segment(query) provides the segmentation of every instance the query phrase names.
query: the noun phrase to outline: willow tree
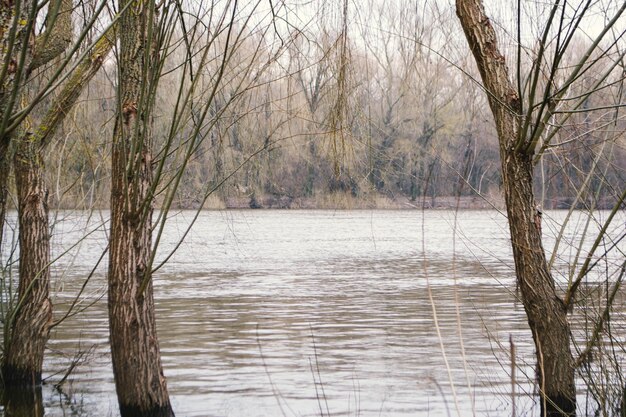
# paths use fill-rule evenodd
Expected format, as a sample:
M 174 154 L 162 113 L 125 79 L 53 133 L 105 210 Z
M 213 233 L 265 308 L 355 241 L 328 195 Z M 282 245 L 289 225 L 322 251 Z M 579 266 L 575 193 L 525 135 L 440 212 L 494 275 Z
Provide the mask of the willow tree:
M 35 99 L 31 101 L 26 94 L 30 79 L 36 71 L 45 66 L 58 57 L 72 44 L 73 36 L 71 13 L 73 5 L 71 0 L 56 0 L 49 2 L 45 19 L 46 23 L 44 32 L 36 33 L 36 21 L 41 18 L 41 11 L 46 2 L 30 0 L 18 0 L 4 3 L 0 9 L 0 52 L 1 56 L 0 69 L 0 244 L 1 246 L 7 199 L 7 183 L 10 170 L 11 157 L 10 152 L 12 138 L 27 134 L 32 127 L 27 119 L 31 111 L 42 99 L 44 94 L 48 94 L 53 90 L 52 85 L 58 78 L 60 71 L 50 81 L 43 90 L 38 92 Z
M 604 27 L 574 64 L 564 63 L 563 59 L 587 13 L 593 13 L 594 2 L 585 0 L 571 4 L 567 2 L 553 1 L 547 13 L 547 19 L 534 49 L 529 52 L 532 56 L 528 71 L 523 74 L 521 25 L 518 17 L 517 61 L 516 73 L 511 73 L 498 43 L 496 33 L 485 11 L 481 0 L 456 0 L 456 10 L 481 76 L 495 122 L 500 149 L 502 181 L 518 285 L 536 349 L 536 369 L 542 416 L 571 416 L 576 414 L 575 368 L 579 361 L 574 359 L 571 349 L 572 342 L 568 313 L 572 309 L 581 280 L 588 271 L 588 267 L 583 267 L 564 292 L 560 291 L 553 277 L 542 243 L 541 219 L 533 190 L 534 165 L 545 151 L 556 145 L 555 138 L 559 130 L 574 113 L 593 95 L 614 83 L 610 76 L 625 54 L 615 49 L 616 42 L 609 42 L 608 47 L 600 45 L 625 12 L 626 3 L 610 8 L 612 15 L 606 18 Z M 586 71 L 595 66 L 600 68 L 600 72 L 591 85 L 581 92 L 572 89 Z M 624 201 L 623 192 L 617 204 L 617 208 Z
M 43 353 L 52 323 L 52 306 L 49 296 L 50 274 L 50 237 L 48 199 L 48 193 L 45 178 L 46 171 L 44 154 L 55 132 L 78 99 L 85 86 L 100 68 L 105 57 L 112 48 L 114 41 L 113 29 L 109 29 L 74 69 L 58 95 L 53 101 L 42 120 L 35 126 L 29 129 L 29 123 L 15 140 L 15 150 L 13 164 L 17 193 L 20 255 L 19 262 L 19 283 L 17 304 L 6 322 L 3 364 L 3 378 L 7 385 L 39 384 L 41 380 Z
M 0 107 L 2 111 L 2 126 L 0 138 L 0 163 L 2 167 L 0 181 L 0 229 L 3 225 L 9 172 L 12 162 L 17 193 L 20 256 L 19 261 L 19 277 L 17 298 L 5 316 L 2 364 L 2 378 L 7 391 L 22 387 L 37 387 L 41 382 L 44 351 L 52 324 L 52 304 L 49 297 L 50 275 L 50 231 L 48 221 L 48 194 L 45 179 L 44 155 L 50 140 L 87 83 L 98 70 L 113 44 L 113 34 L 111 29 L 80 57 L 70 71 L 64 73 L 65 81 L 59 82 L 61 76 L 94 20 L 86 22 L 83 33 L 75 37 L 72 22 L 73 0 L 49 1 L 46 17 L 46 29 L 32 40 L 34 24 L 42 7 L 42 2 L 12 2 L 12 20 L 2 20 L 3 52 L 2 93 L 0 97 Z M 44 115 L 38 122 L 31 114 L 34 108 L 41 109 L 44 97 L 57 89 L 58 94 L 43 111 Z M 17 392 L 5 397 L 7 413 L 11 413 L 13 407 L 20 407 Z M 46 80 L 43 75 L 46 71 L 35 72 L 45 66 L 52 67 L 54 74 Z M 37 80 L 43 89 L 31 89 L 32 80 Z M 63 59 L 59 59 L 68 48 L 72 51 Z M 14 151 L 12 158 L 9 149 Z
M 26 89 L 27 80 L 34 71 L 56 58 L 70 45 L 72 39 L 71 0 L 58 0 L 50 3 L 47 19 L 47 30 L 31 41 L 39 6 L 37 2 L 14 2 L 11 19 L 5 20 L 4 9 L 2 25 L 3 45 L 2 91 L 0 101 L 2 123 L 0 131 L 0 164 L 2 168 L 0 183 L 0 227 L 3 227 L 10 159 L 9 151 L 12 139 L 15 143 L 15 167 L 18 208 L 20 254 L 18 296 L 16 304 L 5 321 L 4 338 L 4 354 L 2 360 L 2 376 L 6 387 L 40 385 L 44 350 L 52 321 L 52 306 L 49 298 L 50 256 L 47 203 L 41 163 L 41 149 L 28 116 L 15 116 L 23 109 L 21 104 L 27 96 Z
M 152 115 L 154 104 L 154 94 L 160 75 L 158 55 L 163 33 L 158 30 L 156 2 L 125 0 L 119 6 L 127 9 L 122 15 L 119 23 L 120 37 L 118 69 L 118 102 L 112 148 L 112 166 L 110 242 L 108 279 L 108 303 L 112 360 L 118 402 L 122 416 L 173 416 L 160 356 L 156 327 L 150 263 L 152 257 L 153 167 Z
M 121 416 L 173 416 L 159 351 L 153 291 L 153 274 L 170 259 L 172 251 L 157 262 L 156 255 L 169 213 L 185 173 L 204 141 L 218 130 L 218 121 L 223 118 L 226 110 L 259 85 L 265 85 L 261 77 L 284 49 L 284 44 L 266 43 L 266 36 L 274 28 L 272 17 L 261 16 L 262 24 L 254 20 L 262 0 L 247 3 L 241 7 L 236 0 L 223 6 L 216 4 L 165 2 L 160 3 L 125 0 L 120 6 L 128 9 L 119 20 L 119 34 L 117 110 L 112 147 L 111 209 L 108 284 L 108 301 L 112 362 Z M 200 208 L 211 194 L 265 147 L 261 147 L 251 154 L 235 169 L 199 194 Z M 174 102 L 159 119 L 159 130 L 152 124 L 157 107 L 167 100 Z M 160 204 L 158 217 L 152 219 L 157 197 Z M 183 236 L 185 237 L 199 214 L 199 209 Z

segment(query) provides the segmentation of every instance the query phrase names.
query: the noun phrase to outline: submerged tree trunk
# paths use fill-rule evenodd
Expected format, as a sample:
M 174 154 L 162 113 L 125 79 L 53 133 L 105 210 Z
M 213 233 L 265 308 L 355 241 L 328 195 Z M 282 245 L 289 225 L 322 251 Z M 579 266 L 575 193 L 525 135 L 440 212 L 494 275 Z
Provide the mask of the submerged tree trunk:
M 557 296 L 554 281 L 550 273 L 541 240 L 541 219 L 537 212 L 532 189 L 532 157 L 518 152 L 505 152 L 502 156 L 503 184 L 517 277 L 522 299 L 536 348 L 537 362 L 536 370 L 540 391 L 542 416 L 553 416 L 574 415 L 576 410 L 575 395 L 575 380 L 574 363 L 570 348 L 570 327 L 566 317 L 567 311 L 561 299 Z
M 2 363 L 2 374 L 4 386 L 2 402 L 5 417 L 44 417 L 41 381 L 42 367 L 45 346 L 47 342 L 52 318 L 52 306 L 48 295 L 50 275 L 49 266 L 49 240 L 47 195 L 43 178 L 43 168 L 41 164 L 41 154 L 25 137 L 18 145 L 15 157 L 16 183 L 18 194 L 19 246 L 29 249 L 20 254 L 18 301 L 16 309 L 9 313 L 10 320 L 5 328 L 5 351 Z M 6 181 L 8 175 L 9 161 L 5 164 L 7 171 L 1 173 Z
M 2 92 L 0 102 L 0 115 L 4 118 L 0 140 L 0 167 L 3 171 L 0 175 L 0 227 L 4 227 L 8 177 L 10 140 L 16 141 L 13 163 L 17 193 L 20 255 L 18 297 L 13 310 L 9 312 L 6 319 L 3 345 L 5 350 L 2 360 L 2 376 L 4 384 L 9 390 L 21 387 L 28 387 L 27 392 L 41 384 L 41 377 L 44 352 L 52 321 L 52 306 L 49 296 L 50 274 L 50 235 L 48 221 L 48 194 L 45 184 L 41 136 L 32 132 L 29 119 L 24 121 L 14 135 L 4 130 L 11 115 L 17 107 L 16 103 L 25 97 L 24 81 L 33 70 L 51 61 L 66 49 L 72 39 L 72 26 L 71 22 L 72 0 L 55 0 L 50 3 L 47 15 L 48 26 L 45 32 L 28 42 L 24 41 L 30 36 L 26 29 L 36 18 L 35 5 L 31 1 L 16 2 L 14 14 L 19 5 L 23 11 L 19 17 L 20 35 L 14 39 L 3 38 L 3 48 L 11 44 L 14 49 L 14 56 L 3 56 L 4 65 L 8 63 L 8 77 L 2 80 Z M 22 53 L 22 65 L 18 64 L 16 58 L 18 52 Z M 58 114 L 66 109 L 54 109 Z M 3 236 L 0 231 L 0 245 Z M 56 124 L 45 129 L 51 130 Z
M 44 410 L 42 390 L 42 386 L 33 386 L 29 387 L 5 387 L 2 393 L 2 403 L 4 406 L 4 417 L 44 417 Z
M 18 300 L 14 312 L 8 314 L 10 318 L 5 328 L 4 354 L 2 366 L 3 380 L 7 389 L 40 384 L 44 351 L 47 342 L 52 319 L 52 305 L 48 295 L 50 282 L 50 242 L 48 218 L 48 193 L 45 182 L 45 170 L 43 153 L 52 136 L 78 98 L 84 87 L 101 66 L 104 57 L 110 50 L 114 42 L 111 30 L 96 45 L 91 54 L 85 57 L 75 69 L 37 127 L 31 130 L 30 119 L 23 123 L 21 135 L 16 137 L 16 150 L 13 161 L 17 192 L 18 209 L 20 258 Z M 38 53 L 31 64 L 31 68 L 46 63 L 64 50 L 71 37 L 70 15 L 72 7 L 72 0 L 58 0 L 53 3 L 59 7 L 55 25 L 49 31 L 44 46 L 40 41 Z M 8 169 L 0 174 L 0 192 L 5 191 L 0 197 L 6 197 Z M 6 148 L 0 155 L 8 166 Z
M 17 304 L 9 316 L 9 332 L 5 336 L 5 352 L 2 365 L 2 374 L 5 385 L 10 386 L 40 385 L 44 350 L 52 321 L 52 305 L 49 298 L 50 268 L 49 270 L 50 256 L 47 196 L 44 180 L 41 150 L 33 144 L 29 135 L 25 135 L 18 142 L 14 160 L 14 168 L 18 202 L 19 240 L 20 251 L 19 274 L 20 279 Z
M 126 157 L 128 151 L 118 136 L 114 145 L 113 160 L 113 186 L 111 202 L 111 232 L 109 278 L 109 311 L 111 350 L 115 382 L 121 417 L 144 417 L 168 417 L 173 416 L 161 363 L 159 345 L 157 339 L 153 296 L 151 282 L 141 294 L 140 289 L 150 257 L 151 245 L 151 207 L 146 217 L 139 211 L 140 207 L 130 207 L 126 198 L 123 176 L 126 175 Z M 144 191 L 148 188 L 151 177 L 150 159 L 148 153 L 142 152 L 140 167 L 133 175 L 132 182 L 139 182 L 137 191 Z
M 518 285 L 521 289 L 522 299 L 536 348 L 537 363 L 536 367 L 538 384 L 540 389 L 541 416 L 570 416 L 576 414 L 575 381 L 574 364 L 570 348 L 570 330 L 565 306 L 557 294 L 554 281 L 550 273 L 541 239 L 541 219 L 537 210 L 532 187 L 533 179 L 533 154 L 520 147 L 521 104 L 517 93 L 509 81 L 505 60 L 498 49 L 494 30 L 485 14 L 481 0 L 456 0 L 457 12 L 487 91 L 499 138 L 503 185 Z
M 174 415 L 170 403 L 162 368 L 156 330 L 154 303 L 149 265 L 152 252 L 152 200 L 149 192 L 153 179 L 150 130 L 151 106 L 148 100 L 142 100 L 142 88 L 146 88 L 146 58 L 150 53 L 146 51 L 146 32 L 150 24 L 148 16 L 151 2 L 142 2 L 130 6 L 120 20 L 119 104 L 113 142 L 112 162 L 111 225 L 108 281 L 109 285 L 109 296 L 108 300 L 112 359 L 118 401 L 122 417 L 169 417 Z M 125 7 L 126 0 L 119 7 Z

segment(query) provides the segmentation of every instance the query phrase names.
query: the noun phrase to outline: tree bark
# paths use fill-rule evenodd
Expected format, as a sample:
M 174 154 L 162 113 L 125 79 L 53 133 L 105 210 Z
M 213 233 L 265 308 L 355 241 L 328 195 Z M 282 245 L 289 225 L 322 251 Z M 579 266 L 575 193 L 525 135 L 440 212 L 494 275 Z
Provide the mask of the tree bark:
M 139 2 L 131 6 L 120 20 L 119 104 L 113 141 L 112 164 L 111 225 L 108 280 L 109 286 L 108 300 L 111 349 L 114 375 L 121 417 L 173 417 L 161 361 L 156 329 L 154 303 L 149 264 L 152 253 L 152 201 L 149 191 L 153 180 L 150 131 L 151 105 L 141 98 L 142 83 L 146 83 L 146 34 L 150 2 Z
M 17 307 L 6 327 L 4 344 L 5 350 L 2 366 L 3 379 L 7 389 L 41 384 L 41 377 L 44 349 L 47 342 L 52 318 L 52 305 L 48 296 L 50 277 L 50 255 L 47 192 L 45 181 L 45 170 L 43 153 L 49 140 L 77 100 L 84 87 L 100 68 L 104 57 L 111 50 L 114 43 L 113 29 L 109 29 L 87 57 L 76 67 L 61 91 L 36 129 L 30 129 L 28 117 L 20 128 L 21 135 L 16 135 L 16 152 L 13 159 L 16 182 L 18 205 L 20 259 Z M 52 59 L 67 47 L 72 36 L 70 17 L 72 0 L 61 0 L 51 4 L 60 8 L 54 24 L 41 37 L 40 48 L 47 47 L 51 49 L 40 53 L 39 64 L 42 65 Z M 0 228 L 3 224 L 6 205 L 6 188 L 8 177 L 8 145 L 0 141 L 0 164 L 5 164 L 7 169 L 0 172 Z M 48 20 L 54 19 L 49 11 Z
M 4 0 L 0 9 L 0 51 L 2 58 L 0 65 L 0 142 L 7 146 L 10 139 L 9 134 L 6 130 L 10 121 L 10 117 L 19 106 L 19 99 L 22 98 L 23 88 L 29 75 L 36 69 L 48 63 L 63 53 L 69 46 L 73 38 L 73 26 L 71 16 L 73 8 L 73 0 L 54 0 L 49 3 L 46 19 L 46 30 L 35 38 L 34 31 L 38 17 L 38 4 L 32 0 Z
M 18 140 L 14 157 L 15 179 L 17 189 L 20 255 L 18 295 L 17 307 L 11 312 L 5 328 L 4 353 L 2 364 L 2 375 L 4 386 L 2 401 L 5 417 L 43 417 L 44 411 L 41 387 L 41 376 L 44 351 L 48 338 L 52 321 L 52 304 L 48 295 L 50 283 L 50 253 L 48 221 L 47 191 L 45 187 L 41 149 L 35 145 L 28 135 Z
M 4 406 L 4 417 L 44 417 L 44 411 L 42 391 L 42 386 L 32 386 L 30 387 L 5 387 L 2 393 L 2 403 Z
M 3 171 L 0 175 L 0 226 L 4 226 L 9 173 L 12 158 L 9 152 L 13 135 L 6 130 L 10 118 L 18 104 L 21 94 L 21 86 L 22 68 L 27 67 L 32 59 L 32 51 L 27 47 L 28 39 L 27 26 L 24 22 L 28 21 L 33 6 L 32 1 L 17 1 L 8 2 L 0 7 L 0 51 L 2 60 L 0 62 L 0 167 Z M 27 48 L 23 65 L 20 67 L 23 46 Z M 0 238 L 0 249 L 3 242 Z
M 73 30 L 72 26 L 71 15 L 73 8 L 73 0 L 54 0 L 49 2 L 48 12 L 46 18 L 46 30 L 35 39 L 33 50 L 33 57 L 29 67 L 30 72 L 48 63 L 64 52 L 70 45 L 73 39 Z
M 3 382 L 8 388 L 40 386 L 44 352 L 52 321 L 52 304 L 49 297 L 50 271 L 50 241 L 48 219 L 48 193 L 45 185 L 41 138 L 32 134 L 28 118 L 14 137 L 16 149 L 13 159 L 18 205 L 19 243 L 20 250 L 18 296 L 16 306 L 8 315 L 8 319 L 5 323 L 4 354 L 1 367 Z M 68 45 L 72 36 L 71 13 L 72 0 L 58 0 L 50 4 L 52 8 L 48 13 L 49 24 L 45 45 L 50 49 L 46 54 L 47 62 L 62 53 Z M 3 80 L 2 117 L 12 110 L 12 105 L 5 100 L 5 92 L 21 98 L 25 95 L 22 87 L 18 85 L 20 77 L 15 78 L 9 73 L 9 77 Z M 0 176 L 0 227 L 4 227 L 8 174 L 8 168 Z M 9 135 L 3 132 L 0 142 L 0 163 L 4 169 L 9 167 Z M 21 41 L 12 41 L 17 51 L 26 47 L 27 62 L 32 60 L 32 46 L 22 38 L 26 35 L 21 35 Z M 30 2 L 23 2 L 24 11 L 29 11 L 35 6 Z M 5 56 L 4 60 L 14 61 L 14 56 Z M 58 125 L 59 121 L 47 129 L 51 130 Z
M 457 13 L 481 75 L 486 90 L 498 133 L 501 162 L 502 178 L 517 279 L 521 291 L 523 303 L 536 348 L 537 363 L 536 367 L 538 383 L 540 390 L 541 416 L 573 416 L 576 412 L 575 382 L 574 363 L 570 348 L 570 330 L 565 306 L 557 294 L 554 281 L 551 275 L 542 245 L 540 217 L 537 211 L 532 187 L 533 179 L 533 156 L 531 152 L 524 152 L 518 144 L 520 140 L 521 104 L 517 93 L 510 81 L 504 58 L 498 50 L 495 32 L 485 13 L 480 0 L 456 0 Z
M 18 141 L 14 161 L 14 168 L 18 202 L 19 242 L 20 252 L 18 298 L 16 307 L 9 315 L 9 332 L 5 336 L 5 352 L 2 365 L 2 374 L 5 385 L 12 386 L 28 386 L 41 384 L 41 377 L 44 349 L 47 342 L 52 318 L 52 306 L 49 296 L 50 268 L 50 255 L 48 219 L 47 191 L 45 187 L 41 149 L 34 144 L 30 135 L 25 135 Z

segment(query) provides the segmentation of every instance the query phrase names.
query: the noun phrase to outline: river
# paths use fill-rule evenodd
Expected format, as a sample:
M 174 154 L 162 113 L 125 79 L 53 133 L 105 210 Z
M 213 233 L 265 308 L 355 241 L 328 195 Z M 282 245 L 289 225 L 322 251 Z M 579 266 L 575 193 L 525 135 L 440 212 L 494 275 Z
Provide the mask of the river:
M 258 211 L 202 211 L 188 236 L 154 277 L 159 338 L 166 377 L 176 416 L 410 416 L 483 415 L 510 415 L 512 410 L 511 340 L 515 347 L 515 399 L 518 415 L 533 414 L 533 346 L 523 309 L 517 300 L 506 217 L 495 211 Z M 47 416 L 118 416 L 109 352 L 106 306 L 106 255 L 100 265 L 95 266 L 106 245 L 106 232 L 97 226 L 106 223 L 108 212 L 81 213 L 59 212 L 54 225 L 53 254 L 61 257 L 54 263 L 53 298 L 56 319 L 62 317 L 84 284 L 77 313 L 53 328 L 45 363 L 44 404 Z M 173 213 L 159 246 L 157 264 L 174 250 L 195 212 Z M 558 221 L 565 213 L 547 212 L 544 222 L 547 248 Z M 75 357 L 80 360 L 61 389 L 53 388 Z M 85 285 L 85 279 L 95 267 L 95 273 Z

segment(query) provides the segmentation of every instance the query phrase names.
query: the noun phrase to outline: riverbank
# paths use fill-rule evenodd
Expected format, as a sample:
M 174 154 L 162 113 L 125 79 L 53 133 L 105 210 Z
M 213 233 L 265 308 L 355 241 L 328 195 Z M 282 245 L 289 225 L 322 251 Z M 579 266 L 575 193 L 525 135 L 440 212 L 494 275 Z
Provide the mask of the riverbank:
M 322 209 L 347 210 L 372 209 L 385 210 L 401 209 L 476 210 L 505 209 L 504 201 L 501 196 L 440 196 L 421 198 L 415 200 L 402 196 L 392 198 L 380 195 L 361 197 L 355 197 L 348 193 L 344 194 L 338 193 L 315 197 L 296 197 L 271 195 L 253 196 L 230 196 L 223 198 L 213 196 L 206 201 L 202 208 L 206 209 Z M 546 200 L 543 205 L 543 209 L 570 209 L 574 203 L 574 199 L 569 197 L 559 197 Z M 616 203 L 615 199 L 609 198 L 604 198 L 594 204 L 594 208 L 604 210 L 613 208 Z M 183 203 L 177 205 L 178 208 L 187 209 L 197 209 L 199 204 L 187 204 Z M 576 209 L 585 209 L 586 205 L 579 202 Z
M 383 196 L 378 196 L 367 198 L 358 198 L 344 194 L 331 194 L 326 196 L 308 198 L 270 195 L 254 196 L 227 197 L 223 199 L 215 197 L 207 200 L 203 208 L 208 209 L 337 209 L 344 210 L 373 209 L 448 209 L 479 210 L 496 208 L 500 209 L 504 208 L 503 201 L 496 201 L 474 196 L 452 197 L 430 197 L 413 201 L 406 197 L 390 198 Z M 199 208 L 183 205 L 179 208 Z
M 461 210 L 505 210 L 504 200 L 500 195 L 478 196 L 451 196 L 419 197 L 414 200 L 404 196 L 398 196 L 390 197 L 382 195 L 372 195 L 355 197 L 349 193 L 335 193 L 312 197 L 295 197 L 284 195 L 275 195 L 271 194 L 257 195 L 219 196 L 215 194 L 209 197 L 202 205 L 203 210 L 245 209 L 342 210 L 403 210 L 410 209 Z M 84 202 L 72 202 L 67 199 L 62 202 L 53 202 L 52 208 L 63 209 L 92 208 L 107 209 L 108 205 L 106 201 L 99 200 L 84 208 Z M 574 199 L 570 197 L 558 197 L 545 200 L 541 207 L 546 210 L 555 210 L 570 209 L 574 203 Z M 201 202 L 196 198 L 187 195 L 184 199 L 175 200 L 171 206 L 176 209 L 195 210 L 200 208 Z M 616 198 L 604 198 L 595 203 L 587 205 L 597 210 L 612 210 L 616 202 Z M 588 207 L 579 202 L 575 208 L 583 210 Z M 157 198 L 155 208 L 160 208 L 162 202 Z M 11 204 L 8 209 L 16 209 Z

